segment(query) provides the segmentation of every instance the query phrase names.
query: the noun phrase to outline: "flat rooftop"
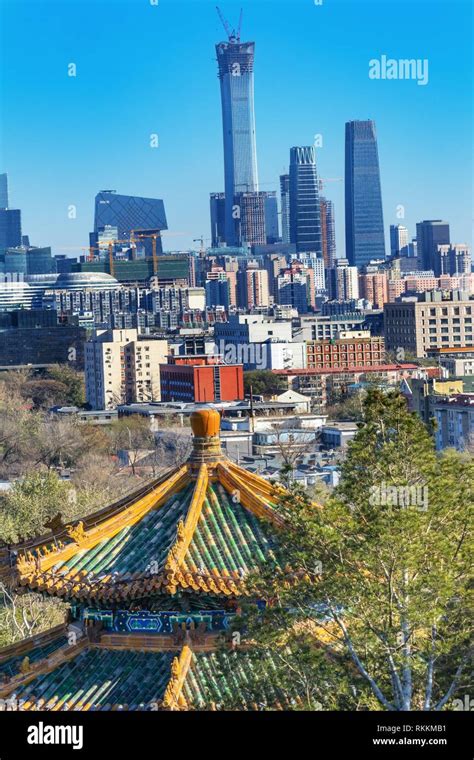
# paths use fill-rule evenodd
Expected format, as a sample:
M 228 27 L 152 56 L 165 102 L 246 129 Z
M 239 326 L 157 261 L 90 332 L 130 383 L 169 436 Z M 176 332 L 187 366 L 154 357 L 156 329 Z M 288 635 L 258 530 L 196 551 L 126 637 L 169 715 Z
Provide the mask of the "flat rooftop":
M 340 368 L 315 368 L 299 369 L 271 370 L 275 374 L 288 376 L 314 374 L 351 374 L 367 372 L 404 371 L 409 370 L 426 369 L 417 364 L 406 363 L 404 364 L 393 364 L 371 365 L 355 366 Z

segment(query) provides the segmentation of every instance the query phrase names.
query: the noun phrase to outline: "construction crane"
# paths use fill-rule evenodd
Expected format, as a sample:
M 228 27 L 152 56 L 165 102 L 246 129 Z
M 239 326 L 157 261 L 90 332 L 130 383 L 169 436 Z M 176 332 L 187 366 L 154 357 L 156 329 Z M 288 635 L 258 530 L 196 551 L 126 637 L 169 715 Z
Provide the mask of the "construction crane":
M 157 241 L 158 237 L 161 236 L 159 231 L 147 234 L 141 233 L 138 231 L 133 231 L 132 234 L 136 235 L 139 240 L 146 239 L 151 239 L 152 243 L 153 273 L 155 277 L 158 273 Z
M 113 249 L 116 244 L 127 244 L 132 251 L 133 258 L 135 258 L 136 244 L 133 238 L 125 240 L 114 239 L 109 241 L 102 241 L 102 245 L 91 246 L 87 247 L 81 246 L 61 246 L 61 250 L 77 250 L 88 251 L 87 261 L 92 262 L 97 255 L 106 250 L 108 251 L 109 265 L 110 273 L 113 274 L 114 265 L 113 262 Z M 111 258 L 111 248 L 112 250 L 112 261 Z
M 158 237 L 162 237 L 161 231 L 151 234 L 143 234 L 136 230 L 132 230 L 130 239 L 124 240 L 120 240 L 102 241 L 102 245 L 91 246 L 87 247 L 83 246 L 59 246 L 63 250 L 69 250 L 74 251 L 79 250 L 84 251 L 88 251 L 87 259 L 89 262 L 94 260 L 96 253 L 100 253 L 100 251 L 104 251 L 111 243 L 113 246 L 117 244 L 127 244 L 132 250 L 133 257 L 136 258 L 136 239 L 148 238 L 152 238 L 152 247 L 154 263 L 155 268 L 157 265 L 157 252 L 156 241 Z M 166 234 L 173 236 L 184 235 L 188 236 L 190 232 L 176 232 L 167 230 Z
M 201 237 L 196 239 L 193 239 L 193 242 L 199 242 L 200 244 L 200 258 L 204 258 L 205 256 L 206 250 L 205 252 L 204 242 L 205 240 L 209 240 L 209 238 L 204 238 L 202 234 Z
M 89 247 L 89 255 L 88 260 L 91 261 L 94 259 L 94 251 L 100 252 L 105 250 L 105 244 L 106 244 L 108 253 L 109 271 L 110 275 L 114 276 L 114 247 L 118 244 L 127 244 L 132 251 L 132 258 L 135 258 L 136 244 L 132 236 L 130 239 L 123 240 L 115 239 L 107 241 L 103 241 L 102 245 L 93 246 Z
M 237 29 L 232 29 L 218 6 L 216 6 L 217 12 L 225 30 L 229 40 L 232 43 L 236 43 L 240 42 L 240 37 L 242 22 L 243 13 L 243 9 L 240 10 L 239 23 Z

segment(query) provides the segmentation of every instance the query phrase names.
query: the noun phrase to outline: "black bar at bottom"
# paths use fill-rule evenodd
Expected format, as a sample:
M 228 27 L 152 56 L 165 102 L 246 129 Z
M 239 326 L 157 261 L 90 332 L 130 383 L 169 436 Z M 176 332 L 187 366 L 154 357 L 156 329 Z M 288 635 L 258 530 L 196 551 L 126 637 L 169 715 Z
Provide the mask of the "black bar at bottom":
M 171 753 L 181 757 L 183 752 L 206 753 L 217 758 L 233 756 L 246 760 L 245 755 L 263 751 L 267 757 L 271 751 L 309 754 L 311 760 L 325 753 L 356 753 L 362 757 L 404 757 L 435 758 L 448 757 L 462 760 L 473 756 L 469 740 L 469 712 L 409 713 L 370 712 L 266 712 L 262 713 L 240 712 L 197 712 L 69 712 L 0 712 L 0 760 L 16 760 L 20 757 L 89 757 L 145 759 Z

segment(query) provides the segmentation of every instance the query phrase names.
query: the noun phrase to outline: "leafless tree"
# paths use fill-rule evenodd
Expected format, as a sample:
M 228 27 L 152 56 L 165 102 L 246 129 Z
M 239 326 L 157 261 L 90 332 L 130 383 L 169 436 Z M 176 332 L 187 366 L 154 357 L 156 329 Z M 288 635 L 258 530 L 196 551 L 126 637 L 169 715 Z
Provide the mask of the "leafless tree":
M 4 583 L 0 581 L 0 637 L 6 645 L 31 636 L 35 633 L 59 623 L 64 620 L 66 609 L 64 603 L 59 600 L 43 600 L 39 594 L 17 594 Z

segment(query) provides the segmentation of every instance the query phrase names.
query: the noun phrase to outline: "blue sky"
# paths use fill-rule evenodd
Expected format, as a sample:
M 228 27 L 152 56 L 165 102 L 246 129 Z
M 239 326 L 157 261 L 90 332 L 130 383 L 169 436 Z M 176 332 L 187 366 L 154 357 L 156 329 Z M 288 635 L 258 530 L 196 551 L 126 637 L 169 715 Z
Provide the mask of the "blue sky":
M 35 245 L 53 245 L 54 252 L 78 255 L 88 243 L 88 233 L 93 225 L 93 198 L 100 189 L 164 198 L 171 234 L 164 239 L 167 250 L 188 248 L 193 238 L 209 237 L 208 192 L 224 189 L 220 102 L 214 47 L 225 35 L 211 0 L 123 0 L 1 0 L 1 64 L 0 171 L 9 171 L 10 205 L 22 208 L 24 231 Z M 255 85 L 258 159 L 261 189 L 278 189 L 278 175 L 287 167 L 290 145 L 311 144 L 315 134 L 323 134 L 323 147 L 317 152 L 321 177 L 344 177 L 344 123 L 351 119 L 373 118 L 377 126 L 386 230 L 390 223 L 405 223 L 414 236 L 416 220 L 441 217 L 451 223 L 451 240 L 471 244 L 472 196 L 472 114 L 471 3 L 466 0 L 349 0 L 325 0 L 319 6 L 310 0 L 220 0 L 223 13 L 236 24 L 240 7 L 244 9 L 242 38 L 256 41 Z M 385 54 L 392 58 L 429 59 L 429 83 L 422 87 L 415 81 L 375 81 L 368 78 L 369 60 Z M 335 201 L 338 254 L 344 254 L 343 181 L 327 183 L 326 195 Z M 151 133 L 159 134 L 159 148 L 150 148 Z M 69 63 L 76 63 L 77 77 L 68 77 Z M 395 218 L 398 205 L 405 207 L 405 219 Z M 77 208 L 76 219 L 67 217 L 70 204 Z

